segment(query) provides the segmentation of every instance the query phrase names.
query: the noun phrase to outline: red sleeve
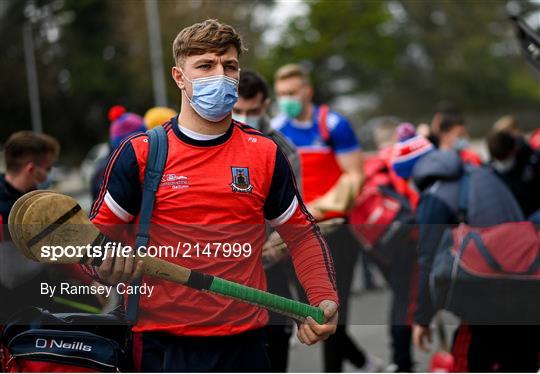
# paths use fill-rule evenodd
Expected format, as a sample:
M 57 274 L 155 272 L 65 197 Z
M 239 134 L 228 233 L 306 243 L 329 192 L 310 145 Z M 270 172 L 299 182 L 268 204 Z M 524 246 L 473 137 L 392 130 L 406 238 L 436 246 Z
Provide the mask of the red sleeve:
M 289 162 L 280 150 L 276 148 L 276 155 L 270 189 L 264 207 L 265 217 L 278 232 L 287 244 L 290 251 L 297 275 L 312 305 L 319 305 L 321 301 L 326 300 L 338 302 L 338 298 L 336 290 L 335 275 L 332 259 L 327 245 L 314 222 L 314 220 L 307 211 L 298 192 Z
M 310 304 L 314 305 L 318 305 L 324 300 L 329 300 L 339 303 L 336 286 L 335 276 L 335 272 L 332 258 L 327 245 L 317 226 L 309 220 L 308 215 L 302 202 L 299 201 L 298 206 L 289 220 L 282 225 L 275 228 L 288 245 L 296 273 L 308 297 Z

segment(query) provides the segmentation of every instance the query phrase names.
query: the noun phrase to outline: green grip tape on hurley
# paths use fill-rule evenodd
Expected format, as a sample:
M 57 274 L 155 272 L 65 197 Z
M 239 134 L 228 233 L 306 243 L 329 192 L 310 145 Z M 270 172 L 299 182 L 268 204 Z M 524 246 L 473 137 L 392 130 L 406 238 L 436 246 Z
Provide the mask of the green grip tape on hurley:
M 216 277 L 215 276 L 208 290 L 215 293 L 245 301 L 292 317 L 297 319 L 302 320 L 309 316 L 313 318 L 318 324 L 324 324 L 324 313 L 322 309 L 276 295 L 250 287 Z

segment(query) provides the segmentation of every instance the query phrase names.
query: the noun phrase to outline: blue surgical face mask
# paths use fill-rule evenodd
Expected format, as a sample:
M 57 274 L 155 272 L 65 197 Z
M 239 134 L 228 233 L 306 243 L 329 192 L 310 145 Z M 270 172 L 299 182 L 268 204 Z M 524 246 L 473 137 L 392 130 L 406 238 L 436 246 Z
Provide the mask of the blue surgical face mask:
M 51 186 L 53 182 L 51 178 L 49 177 L 44 181 L 42 182 L 37 184 L 36 189 L 39 190 L 45 190 L 47 189 Z
M 234 105 L 238 99 L 238 80 L 222 75 L 200 78 L 191 80 L 183 73 L 184 78 L 192 84 L 192 97 L 190 98 L 186 95 L 192 108 L 203 118 L 211 122 L 218 122 L 224 119 L 231 112 Z
M 260 121 L 262 117 L 261 115 L 253 116 L 248 116 L 238 115 L 233 113 L 233 119 L 237 121 L 245 124 L 258 130 L 261 130 Z
M 453 146 L 454 150 L 458 151 L 459 152 L 469 147 L 469 142 L 467 138 L 461 137 L 455 141 L 455 142 Z

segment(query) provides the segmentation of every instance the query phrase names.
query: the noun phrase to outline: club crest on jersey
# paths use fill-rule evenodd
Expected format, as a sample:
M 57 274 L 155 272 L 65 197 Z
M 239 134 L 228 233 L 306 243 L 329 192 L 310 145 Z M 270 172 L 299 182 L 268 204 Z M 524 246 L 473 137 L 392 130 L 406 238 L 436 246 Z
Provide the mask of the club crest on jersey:
M 249 171 L 248 167 L 231 167 L 232 177 L 232 182 L 230 185 L 233 191 L 243 193 L 249 193 L 252 191 L 253 187 L 250 182 Z

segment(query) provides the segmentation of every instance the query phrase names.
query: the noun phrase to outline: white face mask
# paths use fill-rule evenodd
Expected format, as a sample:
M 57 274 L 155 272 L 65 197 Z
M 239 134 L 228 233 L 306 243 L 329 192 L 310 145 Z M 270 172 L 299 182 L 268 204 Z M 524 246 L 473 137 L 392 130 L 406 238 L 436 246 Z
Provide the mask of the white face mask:
M 233 112 L 233 119 L 237 121 L 245 124 L 258 130 L 261 130 L 260 122 L 262 117 L 261 115 L 252 116 L 248 116 L 235 114 Z
M 516 158 L 512 157 L 511 158 L 504 160 L 494 160 L 490 163 L 494 169 L 501 174 L 507 173 L 509 171 L 514 167 L 515 163 L 515 159 Z

